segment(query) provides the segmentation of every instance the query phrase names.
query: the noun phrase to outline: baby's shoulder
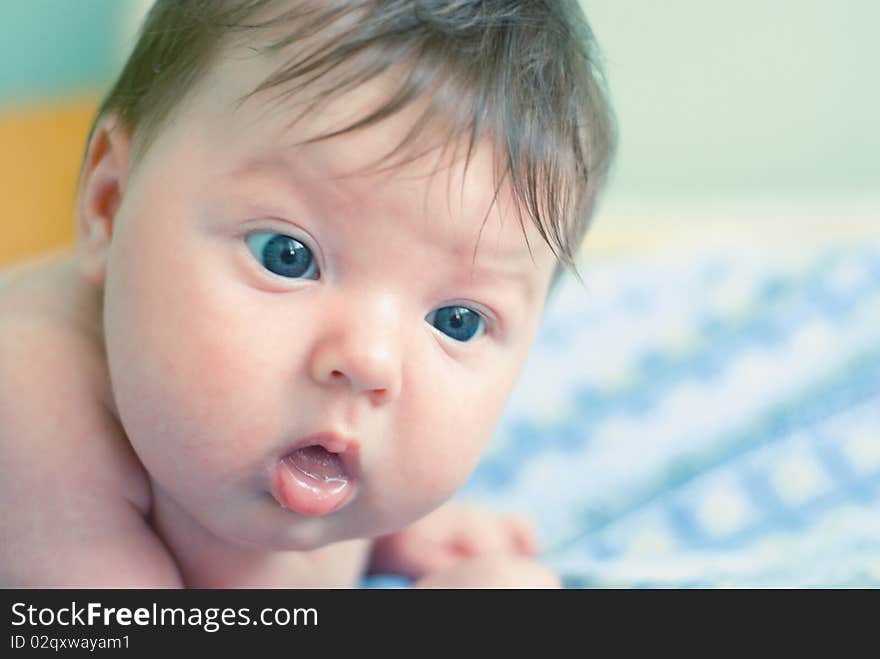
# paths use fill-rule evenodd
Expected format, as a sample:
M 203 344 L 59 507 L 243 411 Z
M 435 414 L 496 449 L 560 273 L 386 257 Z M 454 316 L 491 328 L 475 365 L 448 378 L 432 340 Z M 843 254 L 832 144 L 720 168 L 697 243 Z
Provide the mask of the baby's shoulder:
M 99 341 L 101 306 L 101 292 L 80 277 L 73 257 L 69 255 L 61 255 L 54 258 L 31 262 L 0 271 L 0 324 L 12 325 L 28 324 L 45 326 L 46 331 L 54 327 L 56 336 L 76 334 Z
M 36 488 L 51 482 L 68 487 L 106 493 L 119 492 L 144 511 L 149 507 L 149 489 L 141 467 L 110 410 L 111 393 L 100 329 L 100 295 L 79 281 L 71 262 L 55 262 L 48 265 L 19 272 L 0 285 L 0 463 L 26 470 L 29 475 L 22 478 Z M 71 469 L 59 469 L 57 465 L 66 463 Z
M 72 400 L 82 404 L 89 398 L 109 393 L 100 325 L 100 291 L 88 291 L 88 286 L 77 277 L 72 259 L 65 259 L 20 268 L 10 273 L 0 273 L 0 385 L 9 391 L 48 399 L 59 393 L 64 386 L 74 388 Z
M 0 497 L 0 587 L 119 586 L 164 587 L 181 586 L 177 567 L 149 524 L 150 486 L 146 475 L 112 409 L 112 398 L 100 328 L 101 294 L 78 277 L 72 261 L 58 261 L 40 267 L 21 269 L 7 277 L 0 273 Z

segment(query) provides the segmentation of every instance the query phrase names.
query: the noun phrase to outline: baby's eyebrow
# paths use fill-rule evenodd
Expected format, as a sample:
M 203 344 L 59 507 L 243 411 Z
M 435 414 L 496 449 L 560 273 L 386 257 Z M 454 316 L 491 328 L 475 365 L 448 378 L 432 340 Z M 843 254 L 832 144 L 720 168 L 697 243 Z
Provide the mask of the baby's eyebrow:
M 496 285 L 503 281 L 506 289 L 509 286 L 514 287 L 523 301 L 531 303 L 536 293 L 536 278 L 534 274 L 537 268 L 529 261 L 531 268 L 527 267 L 513 268 L 509 267 L 503 268 L 495 268 L 476 265 L 468 260 L 465 277 L 467 282 L 472 284 L 482 281 Z M 515 258 L 507 262 L 518 262 L 519 253 L 511 253 Z
M 287 159 L 279 152 L 273 151 L 268 153 L 262 153 L 255 155 L 251 155 L 239 161 L 226 172 L 226 176 L 235 179 L 241 177 L 263 174 L 281 173 L 287 175 L 295 172 L 297 168 L 302 166 L 303 162 L 308 163 L 310 168 L 315 169 L 313 165 L 315 159 L 304 159 L 294 162 Z
M 301 201 L 308 198 L 308 192 L 328 177 L 328 171 L 321 159 L 307 158 L 288 159 L 281 151 L 271 150 L 249 155 L 237 161 L 222 171 L 219 178 L 233 190 L 239 185 L 248 182 L 264 181 L 268 183 L 278 184 L 278 190 Z

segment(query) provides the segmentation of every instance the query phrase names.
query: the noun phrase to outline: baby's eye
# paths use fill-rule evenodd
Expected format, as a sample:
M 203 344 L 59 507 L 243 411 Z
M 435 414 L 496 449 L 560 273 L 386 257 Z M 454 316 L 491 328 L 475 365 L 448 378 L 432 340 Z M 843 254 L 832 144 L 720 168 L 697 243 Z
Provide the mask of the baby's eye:
M 317 265 L 310 249 L 299 241 L 289 236 L 273 232 L 262 231 L 250 234 L 245 239 L 249 249 L 266 269 L 281 276 L 289 278 L 297 278 L 318 279 Z
M 426 321 L 443 333 L 458 341 L 466 342 L 485 332 L 485 321 L 481 314 L 464 306 L 447 306 L 433 311 L 426 316 Z

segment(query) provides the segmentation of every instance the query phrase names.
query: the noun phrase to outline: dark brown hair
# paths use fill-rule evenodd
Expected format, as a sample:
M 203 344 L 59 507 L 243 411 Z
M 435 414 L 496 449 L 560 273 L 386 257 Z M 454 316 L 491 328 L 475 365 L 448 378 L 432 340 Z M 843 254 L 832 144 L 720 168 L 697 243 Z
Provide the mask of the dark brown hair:
M 404 140 L 388 156 L 397 154 L 438 118 L 448 130 L 448 144 L 466 144 L 468 159 L 479 140 L 491 138 L 501 163 L 497 185 L 507 180 L 518 208 L 524 209 L 561 264 L 573 269 L 575 254 L 584 236 L 614 151 L 616 132 L 594 37 L 577 0 L 157 0 L 147 15 L 138 40 L 120 76 L 100 106 L 97 117 L 114 113 L 135 138 L 135 161 L 141 156 L 180 102 L 196 84 L 226 44 L 237 42 L 262 51 L 291 53 L 285 64 L 251 93 L 277 87 L 282 98 L 308 97 L 304 112 L 401 64 L 406 68 L 398 86 L 384 105 L 333 135 L 379 122 L 419 98 L 429 99 L 425 112 Z

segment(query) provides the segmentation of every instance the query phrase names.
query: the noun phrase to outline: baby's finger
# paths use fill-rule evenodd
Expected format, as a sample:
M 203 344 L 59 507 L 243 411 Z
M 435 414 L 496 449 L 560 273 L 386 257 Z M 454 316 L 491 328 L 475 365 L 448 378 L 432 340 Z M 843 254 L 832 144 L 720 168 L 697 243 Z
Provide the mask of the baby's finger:
M 528 556 L 538 556 L 539 550 L 536 531 L 531 521 L 521 516 L 508 516 L 504 519 L 508 527 L 511 541 L 514 548 L 517 553 Z
M 463 557 L 472 557 L 484 555 L 503 554 L 511 553 L 510 540 L 503 526 L 483 518 L 480 523 L 469 524 L 458 532 L 453 540 L 452 544 L 456 551 Z

